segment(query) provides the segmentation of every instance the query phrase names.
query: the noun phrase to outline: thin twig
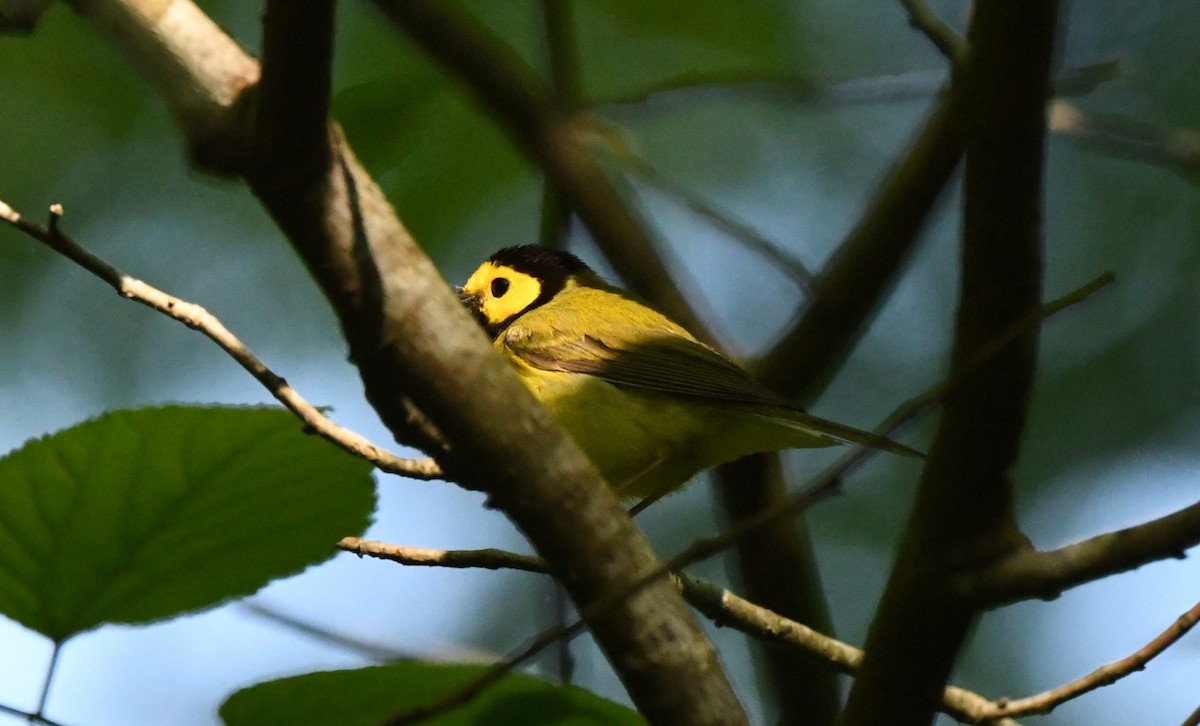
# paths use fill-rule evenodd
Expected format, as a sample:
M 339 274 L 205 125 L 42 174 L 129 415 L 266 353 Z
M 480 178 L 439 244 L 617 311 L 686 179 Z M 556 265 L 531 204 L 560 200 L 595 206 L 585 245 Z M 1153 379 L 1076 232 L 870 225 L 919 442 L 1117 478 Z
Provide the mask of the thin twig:
M 608 111 L 632 109 L 642 110 L 653 105 L 663 105 L 674 96 L 708 94 L 758 92 L 780 96 L 792 103 L 843 105 L 890 103 L 932 98 L 944 90 L 946 83 L 945 72 L 919 71 L 897 74 L 845 78 L 841 79 L 741 71 L 687 71 L 623 93 L 594 99 L 594 104 Z M 1055 79 L 1054 92 L 1056 96 L 1089 94 L 1100 84 L 1120 78 L 1120 67 L 1117 61 L 1109 60 L 1063 70 Z
M 755 637 L 787 643 L 814 655 L 840 672 L 853 675 L 861 661 L 861 650 L 759 606 L 717 585 L 686 573 L 681 573 L 674 579 L 685 599 L 694 607 L 719 625 L 731 627 Z M 364 541 L 347 537 L 338 545 L 341 549 L 406 565 L 496 569 L 503 568 L 534 572 L 548 572 L 547 563 L 537 558 L 497 549 L 473 550 L 435 550 Z M 997 704 L 976 693 L 955 687 L 947 687 L 943 711 L 966 723 L 975 714 L 996 708 Z M 573 625 L 553 629 L 564 634 L 577 632 Z M 1015 722 L 1005 719 L 994 726 L 1015 726 Z M 548 631 L 534 639 L 540 643 Z
M 54 642 L 50 661 L 47 667 L 43 682 L 36 712 L 34 715 L 35 719 L 43 720 L 52 684 L 56 674 L 62 650 L 63 643 L 59 641 Z
M 961 35 L 945 22 L 922 0 L 899 0 L 908 13 L 910 24 L 925 35 L 941 53 L 953 62 L 962 57 L 966 50 L 966 42 Z
M 412 653 L 408 653 L 336 632 L 328 628 L 281 612 L 273 608 L 256 602 L 251 601 L 240 604 L 242 608 L 252 614 L 280 625 L 290 630 L 304 635 L 318 642 L 346 650 L 378 662 L 387 663 L 414 657 Z
M 887 437 L 915 418 L 960 385 L 982 366 L 1049 316 L 1085 300 L 1091 295 L 1114 281 L 1112 273 L 1105 273 L 1089 283 L 1045 305 L 1010 327 L 979 350 L 962 365 L 957 373 L 925 392 L 903 403 L 872 431 L 882 437 Z M 809 486 L 779 505 L 763 510 L 716 537 L 698 540 L 669 561 L 668 566 L 676 570 L 709 557 L 727 548 L 751 529 L 778 518 L 794 515 L 835 493 L 846 475 L 877 451 L 867 446 L 855 446 L 811 481 Z
M 1179 640 L 1200 621 L 1200 603 L 1197 603 L 1163 632 L 1136 652 L 1123 659 L 1107 664 L 1079 679 L 1039 694 L 1020 699 L 999 701 L 990 705 L 990 709 L 979 714 L 982 721 L 1003 717 L 1047 714 L 1063 703 L 1115 682 L 1135 672 L 1143 670 L 1148 662 Z
M 734 218 L 728 213 L 676 182 L 670 179 L 627 145 L 623 145 L 615 154 L 616 159 L 633 175 L 660 192 L 675 200 L 716 229 L 747 248 L 771 261 L 807 295 L 813 292 L 813 274 L 803 262 L 784 251 L 777 245 L 749 225 Z
M 203 308 L 170 295 L 122 272 L 81 246 L 59 228 L 62 209 L 60 205 L 51 206 L 49 225 L 44 227 L 26 219 L 0 200 L 0 219 L 51 248 L 111 286 L 122 297 L 138 302 L 199 331 L 214 342 L 265 387 L 271 394 L 315 433 L 353 455 L 368 461 L 382 471 L 423 480 L 444 478 L 440 466 L 431 459 L 405 459 L 381 449 L 360 435 L 336 424 L 309 403 L 282 378 L 273 372 L 214 316 Z
M 1175 172 L 1192 183 L 1200 183 L 1200 133 L 1189 129 L 1167 127 L 1134 120 L 1112 114 L 1101 114 L 1088 111 L 1073 103 L 1057 99 L 1049 105 L 1047 121 L 1049 128 L 1057 134 L 1103 151 L 1162 166 Z
M 37 713 L 33 713 L 0 703 L 0 713 L 5 713 L 20 718 L 24 718 L 30 723 L 39 723 L 48 726 L 65 726 L 59 722 L 50 719 Z
M 365 540 L 355 537 L 345 537 L 336 545 L 339 549 L 362 556 L 388 560 L 409 566 L 431 566 L 456 568 L 512 569 L 537 573 L 549 573 L 549 567 L 545 561 L 535 556 L 523 555 L 497 549 L 459 550 L 442 550 L 393 545 L 381 542 Z

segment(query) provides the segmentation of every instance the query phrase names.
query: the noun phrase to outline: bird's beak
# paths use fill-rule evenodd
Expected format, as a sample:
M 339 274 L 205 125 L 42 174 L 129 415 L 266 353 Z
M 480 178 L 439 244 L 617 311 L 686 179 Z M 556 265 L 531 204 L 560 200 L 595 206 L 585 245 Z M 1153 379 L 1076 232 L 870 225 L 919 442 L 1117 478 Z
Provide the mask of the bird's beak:
M 480 326 L 486 330 L 488 329 L 488 322 L 482 311 L 482 305 L 479 297 L 470 293 L 463 288 L 458 286 L 453 286 L 458 296 L 460 301 L 468 310 Z

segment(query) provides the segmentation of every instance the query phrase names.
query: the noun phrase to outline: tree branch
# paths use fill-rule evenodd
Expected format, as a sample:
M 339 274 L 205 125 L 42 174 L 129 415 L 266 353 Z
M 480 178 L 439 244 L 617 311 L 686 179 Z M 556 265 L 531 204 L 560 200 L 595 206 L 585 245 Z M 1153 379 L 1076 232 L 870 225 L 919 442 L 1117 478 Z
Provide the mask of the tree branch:
M 1200 543 L 1200 501 L 1188 507 L 1139 525 L 1107 533 L 1052 551 L 1020 551 L 979 571 L 965 574 L 958 585 L 963 597 L 988 608 L 1031 598 L 1053 599 L 1067 589 L 1168 558 L 1184 558 L 1186 550 Z
M 953 62 L 963 57 L 966 52 L 966 43 L 960 35 L 940 18 L 923 0 L 899 0 L 909 15 L 910 24 L 928 38 L 941 53 Z
M 963 146 L 957 120 L 948 96 L 938 100 L 909 148 L 893 166 L 857 225 L 844 239 L 814 282 L 815 292 L 798 323 L 761 359 L 755 369 L 762 383 L 804 405 L 812 405 L 842 365 L 894 283 L 916 244 L 921 230 L 959 162 Z
M 186 0 L 80 0 L 79 10 L 105 28 L 162 90 L 193 145 L 210 151 L 201 158 L 229 160 L 224 170 L 241 173 L 309 267 L 337 314 L 369 399 L 393 433 L 433 446 L 436 442 L 412 414 L 406 395 L 452 449 L 433 448 L 445 470 L 465 486 L 487 492 L 549 561 L 582 612 L 616 592 L 625 594 L 587 623 L 643 714 L 653 723 L 742 723 L 745 717 L 698 622 L 667 581 L 644 582 L 662 568 L 645 539 L 625 515 L 615 495 L 561 427 L 536 401 L 499 357 L 399 220 L 376 184 L 363 169 L 336 127 L 320 143 L 329 149 L 310 149 L 313 169 L 327 158 L 327 167 L 298 180 L 285 148 L 254 145 L 243 109 L 234 104 L 245 87 L 258 77 L 257 64 Z
M 58 221 L 63 214 L 60 205 L 51 206 L 49 226 L 44 227 L 28 220 L 0 200 L 0 219 L 72 261 L 110 286 L 122 297 L 142 304 L 204 334 L 248 372 L 311 431 L 354 456 L 367 461 L 385 472 L 424 480 L 445 478 L 440 468 L 432 459 L 413 460 L 401 458 L 375 445 L 360 435 L 336 424 L 309 403 L 281 377 L 272 371 L 211 313 L 199 306 L 168 294 L 119 270 L 81 246 L 61 230 Z
M 893 569 L 867 639 L 862 671 L 850 694 L 842 722 L 851 725 L 928 723 L 976 614 L 975 604 L 962 600 L 951 587 L 956 577 L 1029 546 L 1014 522 L 1012 477 L 1036 363 L 1036 329 L 1006 348 L 949 392 Z M 1045 103 L 1057 22 L 1057 3 L 1045 0 L 1013 4 L 1013 0 L 978 0 L 967 36 L 971 51 L 954 67 L 953 102 L 963 118 L 966 149 L 962 281 L 950 370 L 953 377 L 987 342 L 1038 308 L 1041 283 L 1041 217 Z
M 1144 162 L 1160 165 L 1175 172 L 1191 183 L 1200 183 L 1200 134 L 1193 130 L 1162 127 L 1111 114 L 1101 114 L 1090 112 L 1069 101 L 1057 100 L 1049 104 L 1048 123 L 1052 131 L 1068 139 L 1102 151 Z
M 675 575 L 675 583 L 689 603 L 720 626 L 731 627 L 762 640 L 783 643 L 804 651 L 808 658 L 824 664 L 822 670 L 834 670 L 853 676 L 862 661 L 862 651 L 738 596 L 724 588 L 686 573 Z M 496 549 L 476 550 L 434 550 L 394 545 L 346 537 L 337 545 L 341 550 L 409 565 L 460 568 L 512 569 L 531 572 L 548 572 L 546 563 L 536 558 Z M 998 708 L 998 704 L 970 691 L 952 686 L 946 689 L 942 710 L 963 722 L 976 723 L 980 721 L 979 715 Z M 993 726 L 1017 726 L 1011 719 L 1002 719 Z
M 1081 678 L 1048 691 L 1021 699 L 1000 701 L 989 704 L 990 708 L 982 712 L 982 719 L 986 721 L 1003 717 L 1047 714 L 1061 704 L 1097 689 L 1111 684 L 1135 672 L 1143 670 L 1146 664 L 1180 639 L 1200 621 L 1200 602 L 1182 615 L 1167 629 L 1146 645 L 1126 658 L 1107 664 Z

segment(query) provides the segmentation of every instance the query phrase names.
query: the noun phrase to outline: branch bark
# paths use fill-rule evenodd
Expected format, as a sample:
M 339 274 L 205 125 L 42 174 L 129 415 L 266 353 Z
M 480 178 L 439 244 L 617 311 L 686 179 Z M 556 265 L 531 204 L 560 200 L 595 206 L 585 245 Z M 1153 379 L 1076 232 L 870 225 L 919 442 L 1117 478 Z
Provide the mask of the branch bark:
M 257 63 L 186 0 L 80 0 L 78 9 L 106 31 L 162 91 L 201 162 L 243 176 L 309 267 L 337 313 L 370 400 L 391 430 L 409 440 L 428 428 L 415 425 L 407 395 L 451 448 L 433 452 L 448 473 L 465 485 L 488 492 L 492 502 L 512 518 L 548 560 L 582 611 L 614 591 L 634 593 L 596 615 L 589 625 L 643 714 L 653 723 L 740 724 L 746 719 L 693 615 L 665 579 L 636 589 L 647 574 L 662 566 L 595 469 L 499 359 L 354 156 L 335 125 L 312 130 L 322 100 L 291 98 L 289 84 L 328 97 L 327 74 L 315 68 L 288 69 L 291 45 L 282 36 L 288 26 L 324 51 L 332 28 L 321 21 L 298 29 L 293 21 L 300 15 L 327 13 L 328 9 L 270 7 L 264 36 L 268 51 L 281 54 L 265 63 L 279 72 L 266 80 L 282 85 L 246 92 L 259 76 Z M 253 132 L 287 116 L 293 102 L 314 148 L 257 138 Z
M 954 591 L 954 578 L 1029 546 L 1013 520 L 1013 472 L 1035 367 L 1036 330 L 992 358 L 948 394 L 897 558 L 866 643 L 863 667 L 848 700 L 843 724 L 930 724 L 940 695 L 978 610 Z M 1041 281 L 1041 214 L 1046 102 L 1058 11 L 1053 1 L 978 0 L 968 35 L 969 53 L 954 67 L 953 98 L 964 125 L 966 161 L 961 294 L 951 361 L 951 377 L 986 343 L 1038 307 Z

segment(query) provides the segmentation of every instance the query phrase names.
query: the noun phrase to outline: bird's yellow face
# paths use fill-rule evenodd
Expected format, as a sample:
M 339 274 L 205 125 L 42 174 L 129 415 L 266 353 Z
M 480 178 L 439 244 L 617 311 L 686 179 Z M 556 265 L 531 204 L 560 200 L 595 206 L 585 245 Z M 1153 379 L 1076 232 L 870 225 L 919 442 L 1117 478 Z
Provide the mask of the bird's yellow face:
M 572 276 L 589 268 L 569 253 L 543 247 L 522 246 L 502 249 L 493 255 L 473 273 L 459 292 L 460 298 L 493 340 L 521 315 L 548 302 L 564 289 Z
M 493 338 L 509 324 L 537 302 L 543 290 L 542 282 L 531 274 L 519 271 L 509 266 L 488 261 L 474 272 L 460 291 L 460 298 Z

